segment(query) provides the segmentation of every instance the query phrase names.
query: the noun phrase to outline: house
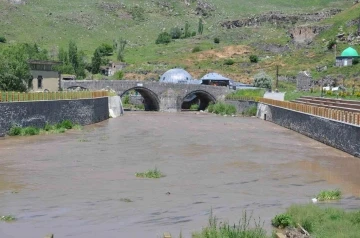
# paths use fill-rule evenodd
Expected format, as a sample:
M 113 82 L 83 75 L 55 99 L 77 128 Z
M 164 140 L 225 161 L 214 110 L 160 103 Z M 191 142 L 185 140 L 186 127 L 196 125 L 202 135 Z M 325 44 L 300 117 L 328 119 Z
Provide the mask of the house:
M 60 78 L 60 73 L 52 68 L 55 66 L 61 64 L 61 62 L 53 61 L 33 60 L 29 60 L 28 63 L 30 68 L 30 72 L 32 76 L 32 80 L 29 84 L 29 87 L 34 91 L 58 91 L 60 84 L 59 86 Z M 35 82 L 34 84 L 34 80 L 35 78 Z
M 336 66 L 342 67 L 343 66 L 349 66 L 353 65 L 354 59 L 359 60 L 359 55 L 357 51 L 353 48 L 352 47 L 348 47 L 348 48 L 344 50 L 341 54 L 341 56 L 337 56 L 336 59 Z
M 126 63 L 120 62 L 109 62 L 109 64 L 105 66 L 101 66 L 100 68 L 100 72 L 101 74 L 106 76 L 110 76 L 114 75 L 117 71 L 124 69 L 126 67 Z

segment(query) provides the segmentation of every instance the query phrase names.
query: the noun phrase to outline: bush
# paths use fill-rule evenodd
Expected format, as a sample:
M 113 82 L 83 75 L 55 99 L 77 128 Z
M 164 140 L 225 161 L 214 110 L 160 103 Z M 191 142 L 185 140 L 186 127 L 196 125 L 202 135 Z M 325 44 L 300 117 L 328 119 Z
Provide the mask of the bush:
M 199 105 L 197 104 L 193 104 L 190 106 L 190 110 L 199 110 Z
M 202 49 L 198 46 L 197 46 L 192 49 L 192 53 L 200 52 L 201 50 Z
M 62 128 L 68 129 L 72 129 L 73 127 L 73 123 L 69 120 L 65 120 L 61 122 L 60 125 Z
M 276 217 L 271 220 L 273 226 L 279 228 L 284 228 L 293 226 L 294 222 L 292 218 L 289 214 L 285 213 L 284 214 L 280 214 L 275 216 Z
M 22 128 L 17 126 L 14 126 L 10 128 L 9 135 L 12 136 L 17 136 L 21 134 L 22 130 Z
M 156 38 L 156 42 L 154 43 L 159 44 L 167 44 L 171 42 L 171 38 L 170 34 L 166 32 L 163 32 L 159 34 L 157 40 Z
M 220 39 L 217 37 L 214 38 L 214 43 L 219 44 L 220 43 Z
M 332 200 L 339 200 L 341 197 L 341 191 L 339 190 L 324 190 L 320 192 L 316 197 L 319 201 Z
M 359 59 L 358 58 L 354 58 L 352 62 L 353 65 L 357 65 L 359 63 Z
M 260 73 L 254 76 L 254 87 L 256 87 L 265 88 L 270 90 L 272 87 L 272 78 L 270 76 L 263 72 Z
M 254 55 L 250 55 L 249 58 L 251 63 L 252 62 L 253 63 L 257 63 L 258 61 L 258 56 Z
M 233 65 L 235 63 L 234 60 L 230 59 L 226 59 L 224 62 L 224 65 Z
M 327 44 L 327 49 L 330 50 L 333 48 L 336 43 L 336 39 L 331 39 Z
M 124 76 L 124 72 L 120 70 L 116 72 L 115 73 L 113 76 L 114 79 L 117 80 L 122 80 Z
M 6 38 L 2 36 L 0 36 L 0 43 L 6 43 Z
M 178 39 L 180 38 L 182 33 L 180 28 L 179 27 L 175 27 L 170 30 L 170 34 L 172 39 Z
M 231 104 L 227 104 L 223 102 L 217 102 L 216 104 L 210 103 L 207 108 L 208 112 L 223 115 L 232 115 L 236 114 L 237 111 L 235 106 Z
M 30 135 L 30 136 L 34 135 L 38 135 L 40 131 L 38 128 L 32 127 L 27 127 L 23 129 L 23 133 L 21 134 L 26 135 Z
M 196 36 L 196 31 L 193 31 L 191 34 L 192 37 Z

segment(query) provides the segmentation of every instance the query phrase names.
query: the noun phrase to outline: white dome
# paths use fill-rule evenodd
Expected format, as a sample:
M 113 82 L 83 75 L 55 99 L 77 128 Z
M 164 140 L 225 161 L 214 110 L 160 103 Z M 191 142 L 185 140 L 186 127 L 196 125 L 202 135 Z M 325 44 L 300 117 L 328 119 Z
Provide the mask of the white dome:
M 163 83 L 188 83 L 192 80 L 192 76 L 186 71 L 184 69 L 176 68 L 174 69 L 169 70 L 163 74 L 160 78 L 160 82 Z

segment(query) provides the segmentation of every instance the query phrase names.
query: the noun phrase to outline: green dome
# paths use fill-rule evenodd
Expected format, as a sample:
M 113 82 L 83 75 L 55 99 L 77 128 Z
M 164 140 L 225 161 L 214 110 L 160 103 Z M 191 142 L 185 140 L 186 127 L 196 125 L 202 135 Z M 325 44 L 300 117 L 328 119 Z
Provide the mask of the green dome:
M 341 54 L 341 56 L 346 57 L 355 57 L 359 56 L 358 52 L 353 48 L 352 47 L 348 47 L 348 48 L 344 50 Z

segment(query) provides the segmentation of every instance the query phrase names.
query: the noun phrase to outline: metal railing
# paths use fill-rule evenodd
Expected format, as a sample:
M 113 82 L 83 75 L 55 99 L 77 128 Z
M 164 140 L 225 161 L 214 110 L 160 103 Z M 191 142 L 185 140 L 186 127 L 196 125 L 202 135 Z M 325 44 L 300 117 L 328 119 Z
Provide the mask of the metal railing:
M 106 97 L 110 96 L 108 91 L 63 91 L 59 92 L 35 92 L 31 93 L 9 92 L 0 92 L 0 102 L 17 102 L 32 101 L 55 100 L 59 100 L 80 99 L 84 99 L 95 98 Z
M 352 112 L 344 110 L 342 110 L 327 108 L 319 106 L 309 105 L 305 104 L 286 101 L 281 101 L 270 99 L 262 98 L 259 100 L 262 104 L 263 103 L 284 108 L 293 110 L 322 117 L 339 121 L 344 122 L 351 124 L 360 125 L 360 113 L 356 112 Z

